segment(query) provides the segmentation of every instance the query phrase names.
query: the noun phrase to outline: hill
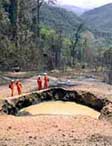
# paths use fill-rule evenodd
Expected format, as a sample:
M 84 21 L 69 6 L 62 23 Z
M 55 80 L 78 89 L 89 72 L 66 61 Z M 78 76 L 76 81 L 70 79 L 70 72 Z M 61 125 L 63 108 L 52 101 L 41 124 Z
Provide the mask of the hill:
M 101 7 L 99 7 L 84 13 L 81 17 L 85 22 L 85 23 L 89 25 L 91 29 L 95 29 L 99 31 L 104 31 L 108 32 L 112 31 L 112 3 L 105 5 Z
M 65 35 L 70 35 L 73 31 L 74 30 L 82 23 L 82 21 L 77 15 L 72 12 L 68 12 L 68 11 L 62 8 L 52 6 L 44 5 L 43 7 L 42 5 L 40 16 L 41 23 L 42 25 L 46 25 L 50 27 L 55 29 L 60 28 Z
M 83 14 L 85 12 L 89 10 L 75 6 L 71 5 L 61 5 L 61 7 L 67 10 L 68 11 L 69 11 L 73 12 L 79 16 Z

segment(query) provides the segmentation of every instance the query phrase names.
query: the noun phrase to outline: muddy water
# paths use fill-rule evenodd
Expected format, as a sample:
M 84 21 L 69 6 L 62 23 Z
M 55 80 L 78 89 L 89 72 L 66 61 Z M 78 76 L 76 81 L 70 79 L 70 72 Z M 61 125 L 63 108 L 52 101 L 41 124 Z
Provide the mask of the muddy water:
M 46 102 L 35 105 L 22 109 L 20 112 L 24 112 L 22 111 L 28 112 L 32 115 L 45 114 L 56 114 L 60 115 L 58 114 L 69 115 L 85 115 L 90 116 L 94 118 L 98 118 L 100 114 L 100 113 L 91 108 L 90 108 L 86 106 L 71 102 L 66 102 L 56 101 L 52 102 L 52 101 L 50 102 Z

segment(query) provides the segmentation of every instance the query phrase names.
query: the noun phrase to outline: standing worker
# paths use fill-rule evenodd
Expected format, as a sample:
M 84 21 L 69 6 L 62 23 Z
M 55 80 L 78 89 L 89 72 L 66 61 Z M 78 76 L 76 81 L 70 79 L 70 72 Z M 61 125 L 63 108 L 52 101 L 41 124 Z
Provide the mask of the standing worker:
M 11 96 L 14 96 L 14 87 L 15 85 L 14 80 L 11 80 L 10 85 L 9 83 L 9 87 L 11 90 Z
M 16 82 L 17 92 L 18 90 L 18 95 L 21 95 L 22 93 L 22 84 L 20 80 L 17 80 Z
M 42 90 L 42 80 L 40 74 L 37 79 L 38 90 Z
M 46 90 L 49 86 L 49 79 L 47 73 L 44 73 L 44 87 Z

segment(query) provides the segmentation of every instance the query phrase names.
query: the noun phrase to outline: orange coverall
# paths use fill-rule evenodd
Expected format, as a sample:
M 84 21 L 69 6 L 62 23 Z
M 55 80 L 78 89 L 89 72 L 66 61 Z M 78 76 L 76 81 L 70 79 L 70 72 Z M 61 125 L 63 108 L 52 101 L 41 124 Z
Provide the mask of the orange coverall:
M 14 82 L 11 82 L 9 85 L 10 90 L 11 88 L 11 96 L 14 96 L 14 84 L 15 86 Z
M 22 94 L 22 83 L 19 81 L 16 82 L 16 83 L 18 94 L 18 95 Z
M 44 87 L 45 89 L 48 88 L 49 84 L 49 79 L 47 75 L 45 75 L 44 78 Z
M 42 88 L 42 81 L 40 77 L 39 76 L 37 80 L 38 90 L 41 90 Z

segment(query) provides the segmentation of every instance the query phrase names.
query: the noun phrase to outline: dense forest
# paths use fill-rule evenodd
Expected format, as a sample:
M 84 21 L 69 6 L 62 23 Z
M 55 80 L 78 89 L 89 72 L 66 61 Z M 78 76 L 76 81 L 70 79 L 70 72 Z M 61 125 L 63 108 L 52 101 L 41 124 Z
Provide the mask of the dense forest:
M 0 3 L 0 70 L 13 70 L 13 68 L 18 67 L 22 70 L 49 70 L 57 68 L 60 69 L 64 69 L 67 67 L 72 67 L 79 66 L 83 68 L 87 66 L 92 68 L 96 68 L 100 66 L 104 67 L 108 67 L 109 71 L 112 67 L 112 58 L 111 39 L 106 40 L 102 37 L 100 38 L 96 38 L 88 26 L 84 23 L 83 19 L 82 19 L 75 14 L 66 10 L 62 8 L 58 8 L 56 5 L 56 1 L 51 0 L 45 3 L 43 0 L 1 0 Z

